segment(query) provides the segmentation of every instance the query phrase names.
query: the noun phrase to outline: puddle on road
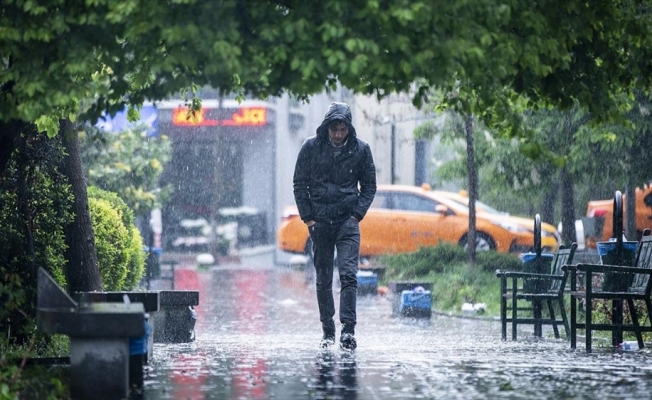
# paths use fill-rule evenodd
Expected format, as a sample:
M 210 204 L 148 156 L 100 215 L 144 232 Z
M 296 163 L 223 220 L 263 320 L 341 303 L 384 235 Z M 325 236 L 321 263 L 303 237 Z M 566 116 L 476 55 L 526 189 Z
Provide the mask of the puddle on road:
M 144 398 L 151 399 L 429 399 L 435 398 L 462 399 L 509 398 L 514 399 L 549 398 L 649 398 L 652 388 L 651 353 L 647 350 L 623 353 L 599 349 L 587 355 L 583 350 L 571 351 L 567 341 L 548 339 L 540 340 L 500 341 L 500 322 L 434 316 L 429 320 L 392 318 L 390 300 L 378 296 L 360 297 L 358 303 L 358 325 L 356 330 L 359 346 L 353 355 L 335 348 L 329 351 L 318 350 L 320 333 L 314 289 L 300 271 L 266 269 L 262 270 L 221 270 L 187 273 L 186 281 L 177 282 L 177 288 L 200 290 L 196 342 L 185 344 L 156 344 L 145 385 Z

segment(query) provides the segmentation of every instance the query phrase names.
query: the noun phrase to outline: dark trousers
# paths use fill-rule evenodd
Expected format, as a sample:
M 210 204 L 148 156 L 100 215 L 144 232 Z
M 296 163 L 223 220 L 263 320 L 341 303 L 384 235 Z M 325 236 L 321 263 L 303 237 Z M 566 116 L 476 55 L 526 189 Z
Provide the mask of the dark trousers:
M 333 278 L 335 249 L 337 249 L 337 265 L 341 284 L 339 317 L 343 326 L 351 332 L 356 323 L 357 274 L 359 259 L 360 237 L 359 222 L 352 217 L 340 223 L 334 224 L 318 222 L 309 229 L 313 245 L 314 262 L 316 273 L 316 290 L 321 322 L 327 324 L 332 321 L 335 313 L 334 301 L 332 288 Z

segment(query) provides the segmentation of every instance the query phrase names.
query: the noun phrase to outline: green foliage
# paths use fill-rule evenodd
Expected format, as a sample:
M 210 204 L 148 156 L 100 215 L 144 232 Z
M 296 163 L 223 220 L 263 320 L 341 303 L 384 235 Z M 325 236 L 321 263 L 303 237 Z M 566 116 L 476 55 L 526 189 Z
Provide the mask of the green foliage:
M 477 252 L 476 257 L 475 266 L 485 271 L 493 273 L 498 269 L 506 271 L 521 271 L 523 268 L 523 263 L 520 258 L 513 254 L 506 254 L 493 251 L 485 251 L 483 252 Z
M 43 135 L 37 135 L 33 132 L 27 132 L 19 140 L 18 149 L 13 153 L 6 173 L 0 177 L 0 249 L 0 316 L 0 330 L 4 336 L 21 344 L 34 327 L 34 321 L 36 297 L 36 272 L 38 267 L 44 268 L 61 286 L 65 287 L 64 269 L 65 265 L 64 252 L 66 248 L 64 239 L 63 226 L 72 219 L 70 212 L 72 201 L 67 182 L 58 167 L 63 153 L 59 139 L 50 139 Z
M 130 229 L 131 239 L 130 245 L 128 249 L 129 253 L 129 261 L 127 267 L 128 271 L 124 286 L 124 290 L 133 290 L 138 286 L 145 273 L 146 256 L 143 250 L 143 241 L 139 231 L 133 224 Z
M 92 223 L 95 236 L 95 243 L 99 268 L 103 284 L 103 290 L 110 291 L 120 290 L 124 284 L 127 274 L 129 232 L 124 225 L 120 214 L 112 206 L 108 201 L 99 198 L 89 197 L 89 206 Z
M 413 279 L 422 277 L 432 273 L 441 273 L 446 271 L 453 265 L 466 263 L 467 258 L 466 251 L 459 245 L 448 243 L 441 243 L 436 246 L 423 247 L 415 252 L 380 256 L 380 263 L 386 267 L 388 272 L 403 279 Z M 518 271 L 522 269 L 522 263 L 519 258 L 512 254 L 506 254 L 493 251 L 478 252 L 475 268 L 494 273 L 496 269 Z
M 87 193 L 90 199 L 91 198 L 101 199 L 107 202 L 117 211 L 122 223 L 126 227 L 131 227 L 134 223 L 134 214 L 131 208 L 122 199 L 117 193 L 101 189 L 95 186 L 89 186 L 87 189 Z
M 117 193 L 131 209 L 135 215 L 143 215 L 160 206 L 162 201 L 166 199 L 170 191 L 169 187 L 159 188 L 158 182 L 164 166 L 171 159 L 171 145 L 167 137 L 155 138 L 147 138 L 143 128 L 126 131 L 119 134 L 99 131 L 95 128 L 87 126 L 80 138 L 82 149 L 82 163 L 89 185 L 96 186 L 108 191 Z
M 70 398 L 68 389 L 64 383 L 69 381 L 68 369 L 60 368 L 56 369 L 45 367 L 32 367 L 25 369 L 18 364 L 24 357 L 60 357 L 69 355 L 69 340 L 67 336 L 57 335 L 50 337 L 39 334 L 32 334 L 29 340 L 29 344 L 21 345 L 10 345 L 5 341 L 0 341 L 0 399 L 9 400 L 27 398 L 32 399 L 66 399 Z
M 383 281 L 421 281 L 433 283 L 433 301 L 437 309 L 451 311 L 459 311 L 464 302 L 483 302 L 488 304 L 488 311 L 498 313 L 498 307 L 499 279 L 495 277 L 495 269 L 518 271 L 522 269 L 522 262 L 514 255 L 489 251 L 477 253 L 476 264 L 472 265 L 466 262 L 467 257 L 466 252 L 462 247 L 448 243 L 442 243 L 432 247 L 423 247 L 415 252 L 383 256 L 378 258 L 378 263 L 386 268 Z
M 126 0 L 82 2 L 66 8 L 53 0 L 34 6 L 33 2 L 6 2 L 2 4 L 0 42 L 9 67 L 0 80 L 4 92 L 0 104 L 2 118 L 32 121 L 43 115 L 66 117 L 80 105 L 80 99 L 89 99 L 83 119 L 95 120 L 103 111 L 116 112 L 126 102 L 138 105 L 146 99 L 157 100 L 184 89 L 207 85 L 219 88 L 222 92 L 267 96 L 289 91 L 301 97 L 321 91 L 338 81 L 357 92 L 384 96 L 395 91 L 411 92 L 416 105 L 427 101 L 428 87 L 454 87 L 460 81 L 477 101 L 465 102 L 466 96 L 458 96 L 458 111 L 496 110 L 499 115 L 513 100 L 503 92 L 522 94 L 535 103 L 548 102 L 570 108 L 574 98 L 594 110 L 614 108 L 613 95 L 634 85 L 649 86 L 648 65 L 652 46 L 648 31 L 651 17 L 646 3 L 605 0 L 590 5 L 578 0 L 498 3 L 487 1 L 437 3 L 411 0 L 354 2 L 329 0 L 315 4 L 298 1 L 276 2 L 272 1 L 208 2 L 194 0 L 167 2 Z
M 497 130 L 481 130 L 474 136 L 476 165 L 479 178 L 479 199 L 511 214 L 532 216 L 536 213 L 544 214 L 546 206 L 550 207 L 550 214 L 543 217 L 552 218 L 556 207 L 556 217 L 545 222 L 559 221 L 560 213 L 569 211 L 570 207 L 550 204 L 560 197 L 559 184 L 562 173 L 573 181 L 573 209 L 567 219 L 571 223 L 585 212 L 587 202 L 592 199 L 610 198 L 616 189 L 623 191 L 629 185 L 641 186 L 651 178 L 646 167 L 650 162 L 649 148 L 652 144 L 652 131 L 649 120 L 650 99 L 639 92 L 635 97 L 627 101 L 620 99 L 619 103 L 622 107 L 619 123 L 605 123 L 592 117 L 587 111 L 578 105 L 566 111 L 555 109 L 526 110 L 522 112 L 525 128 L 530 136 L 520 139 L 509 137 Z M 415 135 L 431 135 L 447 139 L 441 152 L 447 151 L 455 155 L 440 165 L 432 179 L 435 186 L 461 181 L 466 183 L 466 153 L 460 142 L 461 126 L 446 118 L 450 122 L 435 130 L 432 125 L 421 128 Z M 463 183 L 459 186 L 467 189 L 467 184 Z
M 442 243 L 432 247 L 422 247 L 415 252 L 381 256 L 380 261 L 382 265 L 386 266 L 388 274 L 396 276 L 400 279 L 412 279 L 424 276 L 432 272 L 439 273 L 443 272 L 449 265 L 466 262 L 466 254 L 463 248 L 454 244 L 446 243 Z
M 132 290 L 138 285 L 144 273 L 145 261 L 142 238 L 134 223 L 133 213 L 127 205 L 117 194 L 94 187 L 89 187 L 88 191 L 90 212 L 95 236 L 99 268 L 102 278 L 104 290 Z
M 429 277 L 433 282 L 433 302 L 436 309 L 459 312 L 463 303 L 486 303 L 487 307 L 486 312 L 492 315 L 497 315 L 499 312 L 499 305 L 500 281 L 493 272 L 481 270 L 474 266 L 466 263 L 462 263 L 450 268 L 445 273 L 438 275 Z

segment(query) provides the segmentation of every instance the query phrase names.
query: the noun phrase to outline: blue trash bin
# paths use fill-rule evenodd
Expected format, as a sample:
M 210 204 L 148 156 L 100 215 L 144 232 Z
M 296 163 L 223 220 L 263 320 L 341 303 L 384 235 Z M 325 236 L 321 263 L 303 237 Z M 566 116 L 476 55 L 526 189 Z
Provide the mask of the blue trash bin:
M 373 295 L 377 294 L 378 284 L 378 275 L 370 271 L 358 271 L 357 275 L 358 295 Z
M 432 313 L 432 297 L 431 292 L 420 287 L 418 287 L 413 290 L 402 290 L 400 299 L 399 310 L 401 316 L 423 318 L 430 318 Z
M 597 242 L 597 249 L 601 260 L 601 264 L 606 265 L 634 266 L 638 242 L 634 241 L 622 241 L 623 247 L 622 259 L 619 259 L 617 252 L 617 241 L 602 242 Z M 608 273 L 603 274 L 602 290 L 612 292 L 620 292 L 627 291 L 634 274 Z

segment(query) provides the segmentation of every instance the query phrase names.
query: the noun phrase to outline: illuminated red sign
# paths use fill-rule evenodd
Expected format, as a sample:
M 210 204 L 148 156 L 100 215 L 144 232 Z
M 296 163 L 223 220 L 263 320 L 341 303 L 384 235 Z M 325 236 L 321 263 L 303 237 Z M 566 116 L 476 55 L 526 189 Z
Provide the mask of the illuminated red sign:
M 266 124 L 267 120 L 266 108 L 262 107 L 246 107 L 238 109 L 237 112 L 232 113 L 229 119 L 219 120 L 215 118 L 209 118 L 209 115 L 216 109 L 210 109 L 204 108 L 194 113 L 190 112 L 189 107 L 178 107 L 173 110 L 172 123 L 176 126 L 216 126 L 220 125 L 225 126 L 261 126 Z

